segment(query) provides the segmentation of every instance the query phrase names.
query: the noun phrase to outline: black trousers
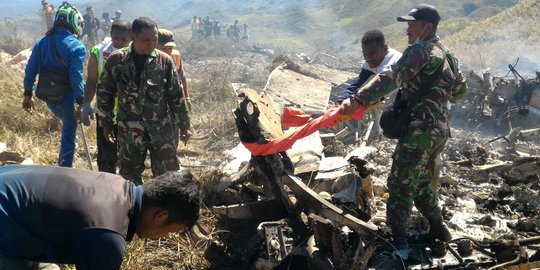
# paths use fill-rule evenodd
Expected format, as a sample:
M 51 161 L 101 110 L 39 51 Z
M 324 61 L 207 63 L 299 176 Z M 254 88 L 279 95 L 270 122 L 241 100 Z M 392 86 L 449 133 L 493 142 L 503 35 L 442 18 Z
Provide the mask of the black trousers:
M 103 134 L 103 128 L 100 123 L 99 118 L 96 117 L 97 143 L 97 163 L 99 171 L 112 173 L 116 175 L 117 161 L 117 142 L 112 143 L 108 142 Z M 118 131 L 117 125 L 113 125 L 113 132 L 116 138 Z

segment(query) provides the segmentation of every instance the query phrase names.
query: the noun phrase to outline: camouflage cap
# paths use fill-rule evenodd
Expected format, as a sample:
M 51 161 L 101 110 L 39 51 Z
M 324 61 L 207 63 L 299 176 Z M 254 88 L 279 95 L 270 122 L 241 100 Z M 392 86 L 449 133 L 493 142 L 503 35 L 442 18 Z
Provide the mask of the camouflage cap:
M 163 28 L 158 30 L 158 41 L 159 45 L 166 47 L 175 47 L 176 45 L 174 41 L 174 35 L 170 30 L 164 29 Z

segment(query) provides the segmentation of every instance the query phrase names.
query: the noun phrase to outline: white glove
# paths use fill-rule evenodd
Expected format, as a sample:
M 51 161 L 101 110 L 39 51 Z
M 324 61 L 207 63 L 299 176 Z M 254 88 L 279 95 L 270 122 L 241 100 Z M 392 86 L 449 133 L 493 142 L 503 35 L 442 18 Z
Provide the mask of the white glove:
M 90 124 L 90 119 L 94 120 L 94 111 L 90 103 L 87 102 L 83 104 L 81 115 L 81 119 L 82 123 L 86 126 L 89 126 Z

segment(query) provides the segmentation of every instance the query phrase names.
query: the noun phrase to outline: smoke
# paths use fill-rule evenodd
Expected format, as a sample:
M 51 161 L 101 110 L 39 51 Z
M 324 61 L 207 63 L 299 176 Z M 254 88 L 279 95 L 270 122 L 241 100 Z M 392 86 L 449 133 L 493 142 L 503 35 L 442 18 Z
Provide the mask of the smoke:
M 445 44 L 454 52 L 461 62 L 469 65 L 477 69 L 491 69 L 494 75 L 503 75 L 507 73 L 509 64 L 514 64 L 519 59 L 517 70 L 526 74 L 532 74 L 536 70 L 540 70 L 540 35 L 537 24 L 540 18 L 538 14 L 540 11 L 540 7 L 537 1 L 524 0 L 517 5 L 496 16 L 470 26 L 445 40 Z

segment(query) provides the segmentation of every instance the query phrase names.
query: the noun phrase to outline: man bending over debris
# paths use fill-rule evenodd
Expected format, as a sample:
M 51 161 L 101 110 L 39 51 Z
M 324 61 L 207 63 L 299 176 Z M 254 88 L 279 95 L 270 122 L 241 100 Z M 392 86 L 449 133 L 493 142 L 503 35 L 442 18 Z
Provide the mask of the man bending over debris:
M 167 54 L 156 49 L 158 38 L 158 29 L 157 24 L 148 18 L 143 17 L 133 20 L 131 34 L 132 44 L 113 53 L 106 62 L 97 92 L 98 106 L 98 118 L 102 123 L 104 135 L 111 143 L 115 138 L 113 131 L 113 120 L 115 116 L 118 124 L 118 162 L 120 175 L 126 179 L 142 185 L 142 174 L 145 168 L 146 151 L 150 152 L 151 164 L 153 175 L 157 176 L 169 171 L 175 171 L 179 169 L 179 164 L 176 149 L 174 128 L 180 128 L 180 140 L 186 143 L 191 134 L 188 105 L 184 97 L 182 88 L 179 84 L 173 60 Z M 118 97 L 118 111 L 114 110 L 116 97 Z
M 0 269 L 60 269 L 52 263 L 75 264 L 78 270 L 111 269 L 120 269 L 125 251 L 126 241 L 131 241 L 135 234 L 141 238 L 159 238 L 173 232 L 185 231 L 191 228 L 199 218 L 200 206 L 199 191 L 189 171 L 169 173 L 145 182 L 142 186 L 137 186 L 117 175 L 77 169 L 45 166 L 33 166 L 14 165 L 0 167 Z
M 387 205 L 387 222 L 393 232 L 394 244 L 403 256 L 408 256 L 407 225 L 414 204 L 429 222 L 430 226 L 429 233 L 430 238 L 445 241 L 451 240 L 451 235 L 443 220 L 437 194 L 430 184 L 434 174 L 435 159 L 442 151 L 450 134 L 447 101 L 454 102 L 462 96 L 466 90 L 465 79 L 458 68 L 458 62 L 454 55 L 440 43 L 436 32 L 440 17 L 436 7 L 422 4 L 410 11 L 409 15 L 398 17 L 398 21 L 408 21 L 407 35 L 410 46 L 405 50 L 401 58 L 392 69 L 394 73 L 385 73 L 376 77 L 359 90 L 353 97 L 343 102 L 342 109 L 344 114 L 351 114 L 360 106 L 365 107 L 378 101 L 383 96 L 400 86 L 402 94 L 401 100 L 406 101 L 406 106 L 411 106 L 410 114 L 405 115 L 407 120 L 393 155 L 393 163 L 387 183 L 390 196 Z

